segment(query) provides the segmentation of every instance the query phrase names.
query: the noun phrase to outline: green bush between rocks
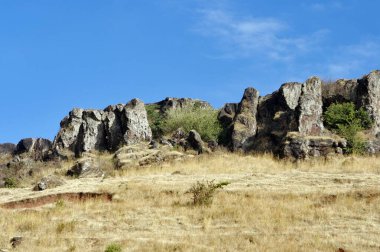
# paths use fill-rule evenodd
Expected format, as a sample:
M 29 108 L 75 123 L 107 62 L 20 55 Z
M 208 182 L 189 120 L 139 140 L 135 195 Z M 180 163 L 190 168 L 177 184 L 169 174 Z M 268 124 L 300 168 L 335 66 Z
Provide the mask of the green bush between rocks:
M 364 108 L 356 109 L 353 103 L 337 103 L 329 106 L 324 114 L 324 120 L 326 127 L 347 140 L 347 148 L 345 149 L 346 153 L 363 154 L 365 146 L 364 140 L 359 134 L 362 130 L 368 129 L 372 126 L 373 122 L 368 113 Z
M 223 130 L 221 125 L 217 118 L 218 111 L 210 108 L 202 108 L 194 106 L 193 108 L 189 108 L 177 109 L 168 111 L 165 117 L 160 125 L 162 132 L 167 135 L 171 134 L 180 128 L 187 134 L 192 130 L 196 130 L 204 141 L 208 141 L 212 140 L 217 141 L 219 137 Z

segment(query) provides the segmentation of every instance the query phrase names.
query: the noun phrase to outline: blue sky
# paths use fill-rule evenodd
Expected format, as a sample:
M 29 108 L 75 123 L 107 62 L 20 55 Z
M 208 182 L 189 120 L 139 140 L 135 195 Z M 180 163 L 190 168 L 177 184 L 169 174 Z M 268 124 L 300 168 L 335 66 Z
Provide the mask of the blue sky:
M 380 68 L 380 33 L 378 17 L 380 2 L 373 0 L 346 0 L 306 1 L 269 0 L 263 1 L 245 0 L 40 0 L 0 0 L 0 142 L 15 142 L 24 137 L 42 137 L 53 139 L 59 128 L 59 122 L 73 107 L 92 108 L 103 108 L 110 104 L 125 103 L 136 96 L 146 102 L 157 102 L 168 96 L 200 98 L 208 101 L 218 108 L 226 102 L 238 102 L 241 98 L 244 88 L 252 85 L 263 95 L 273 92 L 283 83 L 290 81 L 303 81 L 314 74 L 324 79 L 357 78 L 372 70 Z

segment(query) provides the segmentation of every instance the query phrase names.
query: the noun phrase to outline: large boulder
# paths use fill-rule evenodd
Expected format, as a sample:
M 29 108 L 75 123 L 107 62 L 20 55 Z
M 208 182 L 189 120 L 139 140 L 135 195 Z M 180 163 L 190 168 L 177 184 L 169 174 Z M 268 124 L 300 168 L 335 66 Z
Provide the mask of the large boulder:
M 257 129 L 257 123 L 256 119 L 257 109 L 259 97 L 259 93 L 256 89 L 252 88 L 245 89 L 243 97 L 240 103 L 239 103 L 237 112 L 235 117 L 233 121 L 232 132 L 232 146 L 233 150 L 241 149 L 245 150 L 249 148 L 252 140 L 255 137 Z
M 208 145 L 204 143 L 199 133 L 195 130 L 191 130 L 188 135 L 187 140 L 188 143 L 191 148 L 198 152 L 198 154 L 207 153 L 211 152 L 210 151 L 207 146 Z
M 15 152 L 13 152 L 17 155 L 22 155 L 22 154 L 30 157 L 34 159 L 35 160 L 43 160 L 48 156 L 50 149 L 51 151 L 52 144 L 50 140 L 41 138 L 27 138 L 20 140 L 16 147 Z
M 75 109 L 70 112 L 68 116 L 61 121 L 61 127 L 54 141 L 53 145 L 55 150 L 69 149 L 77 154 L 93 150 L 97 150 L 101 151 L 106 150 L 113 151 L 117 150 L 120 146 L 134 144 L 143 141 L 151 141 L 152 133 L 148 123 L 146 110 L 143 102 L 137 99 L 133 99 L 126 105 L 122 104 L 110 106 L 103 110 L 89 110 Z
M 80 159 L 72 166 L 70 170 L 67 171 L 66 175 L 69 176 L 79 178 L 91 178 L 104 177 L 104 173 L 99 164 L 94 158 L 89 157 L 85 157 L 85 158 Z

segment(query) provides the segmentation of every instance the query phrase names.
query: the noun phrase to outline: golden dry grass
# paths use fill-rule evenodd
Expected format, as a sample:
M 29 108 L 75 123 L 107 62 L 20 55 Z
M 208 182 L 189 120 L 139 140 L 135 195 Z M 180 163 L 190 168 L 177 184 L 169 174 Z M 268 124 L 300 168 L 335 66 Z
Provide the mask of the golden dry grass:
M 0 209 L 0 248 L 10 249 L 9 239 L 14 236 L 23 236 L 25 241 L 14 251 L 104 251 L 107 245 L 113 243 L 120 244 L 124 251 L 337 251 L 340 247 L 346 251 L 380 251 L 380 158 L 372 157 L 351 157 L 329 160 L 318 160 L 295 163 L 275 160 L 270 155 L 248 156 L 226 153 L 217 153 L 210 156 L 205 155 L 181 162 L 177 162 L 144 168 L 113 172 L 114 177 L 108 177 L 102 182 L 98 179 L 69 179 L 64 186 L 41 192 L 31 192 L 30 188 L 14 189 L 0 189 L 0 204 L 14 200 L 62 192 L 85 191 L 101 191 L 114 193 L 114 200 L 110 202 L 91 200 L 84 202 L 61 202 L 31 209 Z M 191 206 L 191 195 L 185 192 L 197 181 L 210 181 L 210 180 L 231 182 L 228 186 L 217 191 L 212 204 L 208 207 Z M 106 155 L 100 158 L 107 164 L 110 156 Z

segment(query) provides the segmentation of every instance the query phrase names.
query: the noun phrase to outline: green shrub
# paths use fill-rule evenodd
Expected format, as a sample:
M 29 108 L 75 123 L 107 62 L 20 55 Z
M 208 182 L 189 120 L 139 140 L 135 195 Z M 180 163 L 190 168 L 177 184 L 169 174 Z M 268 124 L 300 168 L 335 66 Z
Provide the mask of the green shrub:
M 108 245 L 105 250 L 105 252 L 121 252 L 122 250 L 121 245 L 115 243 L 111 243 L 113 244 Z
M 7 188 L 15 188 L 19 186 L 19 181 L 18 181 L 14 178 L 4 178 L 4 187 Z
M 166 118 L 162 121 L 161 128 L 164 134 L 170 134 L 180 128 L 187 134 L 192 130 L 196 130 L 205 141 L 213 140 L 217 141 L 219 136 L 223 130 L 221 125 L 217 118 L 218 111 L 210 108 L 202 108 L 199 106 L 195 106 L 192 108 L 187 108 L 171 110 L 167 112 Z
M 373 123 L 368 113 L 363 109 L 365 108 L 356 109 L 354 103 L 343 103 L 339 104 L 333 104 L 329 106 L 324 114 L 324 120 L 325 124 L 328 128 L 346 139 L 348 145 L 346 149 L 346 153 L 354 153 L 359 154 L 363 153 L 365 145 L 363 140 L 359 133 L 360 132 L 371 127 L 372 123 Z
M 216 189 L 221 188 L 222 188 L 230 183 L 228 182 L 223 182 L 215 184 L 214 181 L 207 181 L 202 183 L 202 182 L 197 181 L 197 183 L 192 186 L 187 192 L 192 194 L 192 204 L 195 205 L 210 205 L 212 202 Z
M 147 104 L 149 105 L 145 105 L 146 110 L 149 124 L 151 128 L 153 137 L 155 139 L 161 136 L 162 134 L 161 124 L 164 119 L 164 116 L 160 113 L 160 109 L 159 105 L 155 104 Z

